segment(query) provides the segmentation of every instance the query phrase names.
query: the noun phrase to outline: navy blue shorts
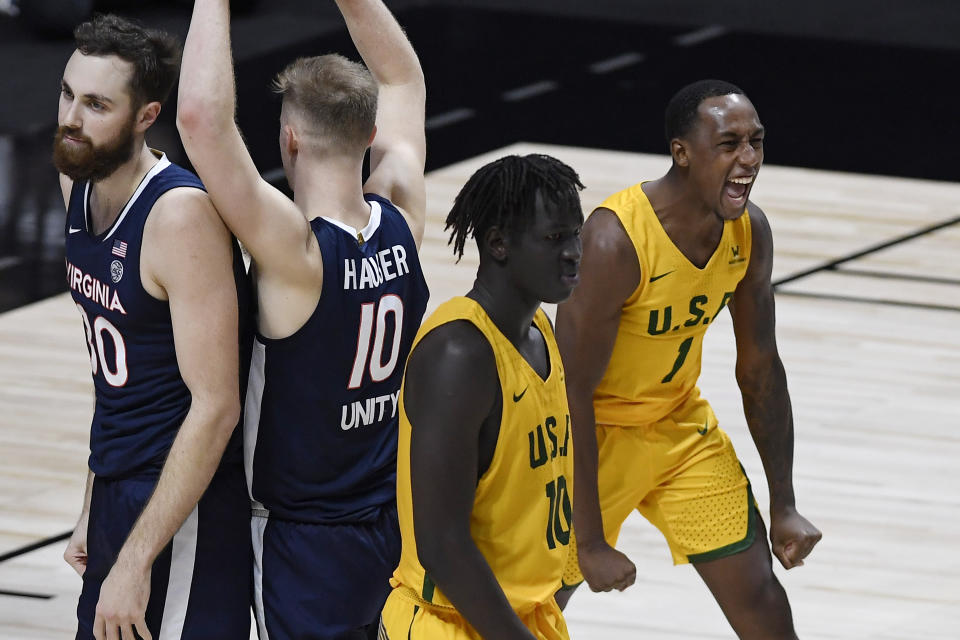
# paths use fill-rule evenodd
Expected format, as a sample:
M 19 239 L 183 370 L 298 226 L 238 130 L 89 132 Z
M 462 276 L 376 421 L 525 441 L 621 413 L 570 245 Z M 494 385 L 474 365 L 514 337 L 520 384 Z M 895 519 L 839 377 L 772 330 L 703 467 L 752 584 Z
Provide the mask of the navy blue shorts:
M 235 640 L 249 638 L 252 552 L 249 531 L 249 503 L 242 465 L 234 464 L 219 469 L 197 506 L 153 564 L 150 596 L 146 613 L 147 626 L 155 640 Z M 114 480 L 95 478 L 92 490 L 87 539 L 88 564 L 83 576 L 83 586 L 77 610 L 78 622 L 77 640 L 93 640 L 93 625 L 100 588 L 129 532 L 155 487 L 157 478 L 152 476 Z
M 251 519 L 254 553 L 254 606 L 261 640 L 325 640 L 370 637 L 368 629 L 372 629 L 374 639 L 381 609 L 391 589 L 389 580 L 399 561 L 401 544 L 396 507 L 391 504 L 383 506 L 374 521 L 367 523 L 320 524 L 296 522 L 258 515 Z

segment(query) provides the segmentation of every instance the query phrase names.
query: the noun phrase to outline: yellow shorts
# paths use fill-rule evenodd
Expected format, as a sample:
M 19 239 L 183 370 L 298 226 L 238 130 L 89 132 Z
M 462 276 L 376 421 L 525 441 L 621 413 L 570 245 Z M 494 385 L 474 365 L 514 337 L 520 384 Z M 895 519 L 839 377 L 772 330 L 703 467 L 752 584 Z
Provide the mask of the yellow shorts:
M 610 546 L 615 544 L 623 523 L 634 508 L 662 532 L 670 548 L 675 564 L 704 561 L 732 555 L 748 548 L 754 541 L 758 516 L 750 485 L 727 434 L 718 428 L 715 415 L 706 400 L 697 397 L 667 418 L 651 425 L 636 427 L 597 426 L 598 458 L 598 487 L 605 537 Z M 576 546 L 571 536 L 570 552 L 563 578 L 564 586 L 571 586 L 583 581 L 577 563 Z
M 386 602 L 381 614 L 378 640 L 482 640 L 480 636 L 455 609 L 426 605 L 405 594 L 405 587 L 401 586 L 393 589 Z M 551 597 L 550 600 L 524 613 L 517 612 L 522 622 L 538 640 L 570 640 L 564 618 L 555 601 Z

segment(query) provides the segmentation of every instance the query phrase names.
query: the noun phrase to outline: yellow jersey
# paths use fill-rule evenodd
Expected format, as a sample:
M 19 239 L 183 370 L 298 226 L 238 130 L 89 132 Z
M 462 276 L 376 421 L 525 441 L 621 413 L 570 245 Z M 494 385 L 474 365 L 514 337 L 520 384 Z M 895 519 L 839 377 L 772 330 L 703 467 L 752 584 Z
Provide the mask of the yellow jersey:
M 470 519 L 471 535 L 513 608 L 520 613 L 551 599 L 560 585 L 569 543 L 572 519 L 573 447 L 563 369 L 552 327 L 542 309 L 538 309 L 534 321 L 546 343 L 550 370 L 544 381 L 501 332 L 478 303 L 467 297 L 456 297 L 441 305 L 421 326 L 410 353 L 426 334 L 439 326 L 457 320 L 468 320 L 487 338 L 495 357 L 502 399 L 502 413 L 499 433 L 492 461 L 477 483 Z M 397 468 L 397 499 L 402 542 L 401 560 L 391 580 L 391 586 L 404 588 L 405 595 L 423 604 L 444 607 L 453 606 L 425 572 L 418 559 L 414 534 L 410 465 L 411 424 L 406 414 L 401 387 Z
M 640 266 L 640 283 L 623 305 L 617 336 L 608 367 L 594 394 L 596 424 L 623 426 L 638 426 L 651 424 L 663 418 L 688 401 L 700 397 L 696 383 L 700 373 L 703 338 L 708 327 L 730 301 L 749 264 L 751 248 L 751 225 L 746 211 L 736 219 L 725 221 L 720 241 L 706 265 L 701 269 L 691 263 L 672 241 L 661 224 L 640 183 L 611 196 L 600 205 L 616 214 L 635 248 Z

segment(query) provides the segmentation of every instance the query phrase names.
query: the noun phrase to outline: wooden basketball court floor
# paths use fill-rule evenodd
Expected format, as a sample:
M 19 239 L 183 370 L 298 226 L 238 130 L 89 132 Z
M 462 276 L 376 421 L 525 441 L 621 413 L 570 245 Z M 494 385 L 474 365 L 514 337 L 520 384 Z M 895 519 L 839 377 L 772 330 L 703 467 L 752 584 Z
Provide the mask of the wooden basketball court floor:
M 774 232 L 779 345 L 788 375 L 796 426 L 795 483 L 799 510 L 823 530 L 824 538 L 803 568 L 777 572 L 790 597 L 799 635 L 809 639 L 944 639 L 960 637 L 960 413 L 960 185 L 765 166 L 751 196 L 767 213 Z M 65 541 L 49 542 L 71 530 L 81 502 L 93 394 L 81 323 L 67 294 L 0 315 L 0 638 L 11 640 L 72 638 L 80 580 L 60 558 Z M 581 587 L 567 610 L 572 637 L 585 640 L 733 638 L 733 634 L 691 567 L 673 567 L 659 533 L 636 514 L 627 521 L 618 546 L 638 564 L 638 583 L 624 593 L 594 594 Z M 456 193 L 475 168 L 505 153 L 547 152 L 573 165 L 588 188 L 581 197 L 587 213 L 607 195 L 637 181 L 662 175 L 670 160 L 658 156 L 520 143 L 434 172 L 428 176 L 429 219 L 421 257 L 432 292 L 430 308 L 469 289 L 476 266 L 475 251 L 455 265 L 442 222 Z M 733 440 L 766 515 L 767 493 L 760 462 L 746 428 L 733 373 L 735 349 L 727 313 L 706 339 L 701 386 Z

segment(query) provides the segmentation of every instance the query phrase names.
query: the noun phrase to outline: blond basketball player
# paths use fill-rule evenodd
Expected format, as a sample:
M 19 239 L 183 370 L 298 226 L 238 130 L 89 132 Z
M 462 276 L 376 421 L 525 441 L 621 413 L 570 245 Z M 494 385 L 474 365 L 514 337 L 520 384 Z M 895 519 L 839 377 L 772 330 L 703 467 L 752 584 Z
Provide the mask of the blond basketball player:
M 736 373 L 749 426 L 764 466 L 770 490 L 770 536 L 774 553 L 786 569 L 802 564 L 822 534 L 796 510 L 792 479 L 793 425 L 785 375 L 775 342 L 771 233 L 764 213 L 747 199 L 763 159 L 764 129 L 753 106 L 740 89 L 726 82 L 707 80 L 682 88 L 667 106 L 666 127 L 673 163 L 665 177 L 633 186 L 608 198 L 590 217 L 584 228 L 583 284 L 558 311 L 558 339 L 569 374 L 568 387 L 577 454 L 576 548 L 583 577 L 594 591 L 627 588 L 636 578 L 634 563 L 613 547 L 624 519 L 636 508 L 664 533 L 675 563 L 693 563 L 740 638 L 796 638 L 786 593 L 773 574 L 764 525 L 756 509 L 749 482 L 712 409 L 697 388 L 704 332 L 727 306 L 733 317 L 738 356 Z M 580 581 L 574 564 L 567 583 Z
M 400 556 L 400 535 L 396 511 L 395 464 L 399 394 L 404 364 L 427 304 L 428 291 L 418 257 L 425 216 L 424 164 L 426 149 L 424 122 L 425 81 L 417 55 L 393 15 L 381 0 L 335 0 L 352 40 L 367 67 L 335 54 L 296 59 L 277 76 L 274 88 L 283 95 L 279 130 L 280 156 L 293 196 L 291 200 L 260 177 L 235 122 L 234 76 L 229 43 L 230 3 L 226 0 L 196 0 L 186 43 L 179 89 L 178 124 L 186 150 L 223 219 L 250 251 L 258 308 L 249 386 L 244 409 L 245 469 L 252 507 L 253 601 L 260 638 L 274 640 L 362 640 L 375 637 L 390 578 Z M 369 148 L 369 175 L 364 181 L 364 159 Z
M 469 234 L 478 241 L 481 262 L 473 289 L 465 296 L 445 302 L 425 321 L 414 342 L 401 391 L 397 491 L 402 540 L 401 560 L 391 582 L 394 587 L 382 613 L 380 637 L 394 640 L 519 639 L 561 640 L 569 636 L 553 594 L 559 587 L 570 541 L 572 473 L 572 447 L 563 368 L 550 322 L 540 308 L 541 301 L 556 302 L 567 298 L 578 279 L 582 214 L 578 191 L 582 186 L 573 170 L 549 156 L 508 156 L 477 170 L 460 193 L 447 220 L 459 255 Z

